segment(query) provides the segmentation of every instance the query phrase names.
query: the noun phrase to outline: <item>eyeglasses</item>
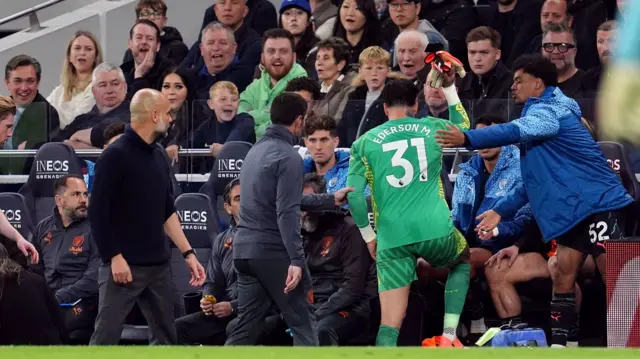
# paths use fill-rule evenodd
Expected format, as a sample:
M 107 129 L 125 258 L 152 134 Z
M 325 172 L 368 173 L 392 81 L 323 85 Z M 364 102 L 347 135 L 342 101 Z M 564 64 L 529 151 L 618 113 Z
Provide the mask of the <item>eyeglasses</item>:
M 569 51 L 569 49 L 577 48 L 576 47 L 576 46 L 572 44 L 564 43 L 544 43 L 542 46 L 543 50 L 548 53 L 552 53 L 557 47 L 559 53 L 565 53 Z
M 410 2 L 395 2 L 393 3 L 389 3 L 389 7 L 396 11 L 401 9 L 404 10 L 409 8 L 410 6 L 411 5 L 416 3 Z
M 164 16 L 164 13 L 161 11 L 154 11 L 156 12 L 148 11 L 143 11 L 145 12 L 141 12 L 139 15 L 140 18 L 145 18 L 160 17 Z

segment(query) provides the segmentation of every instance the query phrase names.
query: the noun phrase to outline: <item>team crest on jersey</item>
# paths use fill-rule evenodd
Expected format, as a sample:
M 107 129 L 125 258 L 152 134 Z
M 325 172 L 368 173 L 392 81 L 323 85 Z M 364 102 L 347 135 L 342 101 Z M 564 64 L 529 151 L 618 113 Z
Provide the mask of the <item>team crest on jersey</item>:
M 84 236 L 77 236 L 73 238 L 72 243 L 72 247 L 68 250 L 71 252 L 75 255 L 79 254 L 79 253 L 83 252 L 83 248 L 84 240 L 85 242 Z
M 50 244 L 52 239 L 52 234 L 51 232 L 47 232 L 44 238 L 43 237 L 43 241 L 46 243 L 44 244 Z
M 334 178 L 332 178 L 329 182 L 329 186 L 332 187 L 336 185 L 337 179 L 335 176 Z
M 333 237 L 331 236 L 327 236 L 322 238 L 322 247 L 321 256 L 324 257 L 327 255 L 333 242 Z

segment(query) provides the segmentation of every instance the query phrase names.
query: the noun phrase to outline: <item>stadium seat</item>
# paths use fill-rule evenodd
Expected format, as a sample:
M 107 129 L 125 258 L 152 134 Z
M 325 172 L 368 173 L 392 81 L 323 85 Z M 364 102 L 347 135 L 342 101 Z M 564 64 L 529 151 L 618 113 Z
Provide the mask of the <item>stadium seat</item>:
M 452 199 L 454 187 L 449 178 L 448 172 L 445 166 L 443 164 L 443 167 L 440 176 L 445 198 L 450 210 L 452 207 Z
M 249 151 L 253 145 L 249 142 L 237 141 L 231 141 L 224 144 L 219 154 L 214 163 L 214 167 L 206 183 L 201 188 L 199 192 L 208 196 L 211 200 L 212 208 L 216 208 L 221 220 L 228 226 L 228 216 L 223 209 L 221 201 L 221 197 L 227 184 L 235 178 L 239 177 L 243 161 Z M 223 220 L 226 218 L 226 222 Z
M 23 195 L 26 201 L 32 219 L 37 223 L 44 218 L 51 215 L 55 203 L 54 196 L 54 183 L 57 178 L 67 175 L 72 174 L 83 176 L 83 170 L 86 165 L 75 153 L 71 147 L 62 143 L 46 143 L 37 152 L 26 183 L 20 188 L 19 193 Z
M 11 225 L 18 230 L 19 233 L 26 239 L 30 241 L 33 234 L 34 227 L 35 227 L 32 221 L 25 198 L 20 193 L 0 193 L 0 209 L 4 214 Z
M 213 241 L 218 233 L 218 222 L 217 217 L 211 206 L 209 198 L 205 195 L 200 193 L 189 193 L 181 195 L 176 199 L 175 206 L 181 222 L 183 230 L 190 244 L 197 251 L 196 255 L 201 264 L 205 267 L 210 256 Z M 191 275 L 185 264 L 184 258 L 178 248 L 171 242 L 172 251 L 171 261 L 173 281 L 176 288 L 177 295 L 176 302 L 176 317 L 185 315 L 183 299 L 184 294 L 197 291 L 201 288 L 195 288 L 190 286 L 189 282 Z

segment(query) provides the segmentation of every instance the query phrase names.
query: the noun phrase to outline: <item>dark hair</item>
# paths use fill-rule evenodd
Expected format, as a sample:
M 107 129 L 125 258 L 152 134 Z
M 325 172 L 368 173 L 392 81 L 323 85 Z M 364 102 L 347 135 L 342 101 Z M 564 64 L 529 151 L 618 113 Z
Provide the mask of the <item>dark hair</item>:
M 190 122 L 192 117 L 192 110 L 195 106 L 196 91 L 194 87 L 195 85 L 192 77 L 187 69 L 180 67 L 171 67 L 164 72 L 162 76 L 159 91 L 162 91 L 162 86 L 166 77 L 171 74 L 175 74 L 180 77 L 187 91 L 187 95 L 183 104 L 177 114 L 176 122 L 176 127 L 180 128 L 186 131 L 187 127 L 187 122 Z
M 397 79 L 391 81 L 385 85 L 380 96 L 385 104 L 389 107 L 398 106 L 414 106 L 416 103 L 419 91 L 418 89 L 411 80 L 403 79 Z
M 321 88 L 318 82 L 308 77 L 298 77 L 288 82 L 288 83 L 284 91 L 289 92 L 306 91 L 310 93 L 314 101 L 320 100 L 321 94 Z
M 35 70 L 36 74 L 36 79 L 40 82 L 42 71 L 42 67 L 38 60 L 30 56 L 23 54 L 12 57 L 7 63 L 5 67 L 5 80 L 9 80 L 10 76 L 10 72 L 15 70 L 20 67 L 33 66 Z
M 466 44 L 479 41 L 485 40 L 489 40 L 493 48 L 500 49 L 501 47 L 501 36 L 499 32 L 492 28 L 487 26 L 480 26 L 471 30 L 467 35 L 466 40 Z
M 139 0 L 139 1 L 135 8 L 136 16 L 138 19 L 140 16 L 140 14 L 143 8 L 150 8 L 154 10 L 154 11 L 158 11 L 162 12 L 163 16 L 166 16 L 167 10 L 168 9 L 166 3 L 162 0 Z
M 70 179 L 74 178 L 79 180 L 83 182 L 84 184 L 84 179 L 82 176 L 74 174 L 67 174 L 56 179 L 54 183 L 54 193 L 57 195 L 61 195 L 59 194 L 63 193 L 67 186 L 67 181 Z
M 317 131 L 328 131 L 332 137 L 337 137 L 337 128 L 336 121 L 330 117 L 325 115 L 318 115 L 309 117 L 305 120 L 304 127 L 304 133 L 306 137 L 313 135 Z
M 553 23 L 551 24 L 547 24 L 543 30 L 543 32 L 542 39 L 543 39 L 550 33 L 567 33 L 571 35 L 573 42 L 574 46 L 575 45 L 577 44 L 574 32 L 569 26 L 562 24 L 557 24 Z
M 349 44 L 343 39 L 338 37 L 331 37 L 321 41 L 316 45 L 319 51 L 320 49 L 333 50 L 333 54 L 336 65 L 342 61 L 345 61 L 345 65 L 340 72 L 343 74 L 347 72 L 351 56 Z
M 371 46 L 378 46 L 384 44 L 380 35 L 382 32 L 380 22 L 374 0 L 355 0 L 358 9 L 365 17 L 364 31 L 360 43 L 358 44 L 358 48 L 364 49 Z M 344 1 L 342 0 L 341 1 L 338 7 L 338 15 L 334 27 L 332 35 L 343 39 L 346 41 L 346 31 L 340 20 L 340 9 Z
M 8 278 L 18 277 L 23 269 L 19 264 L 12 260 L 9 256 L 8 250 L 0 242 L 0 300 L 2 299 L 3 291 L 5 283 Z
M 139 25 L 145 25 L 151 27 L 156 30 L 156 39 L 159 43 L 160 41 L 160 35 L 161 31 L 156 24 L 149 20 L 145 19 L 138 19 L 132 27 L 131 26 L 130 33 L 130 39 L 133 39 L 133 35 L 135 28 Z
M 495 115 L 487 114 L 486 114 L 476 119 L 476 124 L 474 125 L 484 124 L 482 125 L 489 126 L 495 124 L 503 124 L 507 122 L 503 117 Z
M 512 67 L 514 73 L 519 70 L 543 81 L 545 87 L 554 86 L 558 86 L 557 74 L 557 70 L 554 64 L 540 54 L 525 54 L 516 59 L 513 64 Z
M 240 185 L 240 178 L 238 177 L 230 181 L 225 187 L 223 193 L 223 199 L 224 203 L 231 204 L 231 198 L 230 196 L 232 191 L 234 187 Z
M 103 133 L 104 142 L 105 144 L 115 137 L 124 134 L 126 125 L 126 123 L 119 122 L 121 123 L 116 123 L 112 124 L 107 127 L 106 128 Z
M 294 48 L 295 52 L 297 56 L 297 62 L 303 65 L 310 51 L 319 40 L 316 36 L 313 27 L 311 19 L 311 15 L 305 12 L 308 16 L 308 26 L 302 34 L 297 44 Z M 282 23 L 282 18 L 283 14 L 281 13 L 279 16 L 279 28 L 283 28 Z M 295 7 L 299 9 L 301 7 L 294 6 L 289 7 Z
M 307 110 L 307 102 L 299 95 L 292 92 L 283 92 L 274 99 L 271 106 L 270 113 L 271 120 L 273 124 L 277 124 L 285 126 L 290 126 L 295 122 L 297 118 L 305 115 Z
M 294 36 L 288 31 L 284 29 L 280 28 L 273 28 L 266 31 L 263 36 L 262 48 L 264 52 L 264 47 L 268 39 L 287 39 L 290 41 L 292 52 L 295 52 L 295 48 L 296 49 Z
M 318 194 L 326 193 L 326 183 L 323 176 L 319 175 L 315 173 L 309 173 L 304 175 L 303 182 L 303 188 L 308 186 L 312 187 L 315 193 Z

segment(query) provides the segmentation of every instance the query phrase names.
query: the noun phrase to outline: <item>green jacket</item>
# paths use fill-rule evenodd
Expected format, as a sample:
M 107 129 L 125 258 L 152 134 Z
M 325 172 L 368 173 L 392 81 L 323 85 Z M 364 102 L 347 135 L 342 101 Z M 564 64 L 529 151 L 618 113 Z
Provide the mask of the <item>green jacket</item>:
M 270 114 L 270 108 L 274 98 L 284 91 L 289 81 L 299 77 L 307 76 L 307 73 L 303 67 L 295 62 L 292 68 L 287 75 L 281 79 L 272 88 L 270 77 L 266 70 L 262 70 L 260 78 L 255 80 L 241 93 L 238 113 L 248 113 L 255 119 L 255 125 L 256 139 L 262 138 L 265 130 L 271 123 Z

